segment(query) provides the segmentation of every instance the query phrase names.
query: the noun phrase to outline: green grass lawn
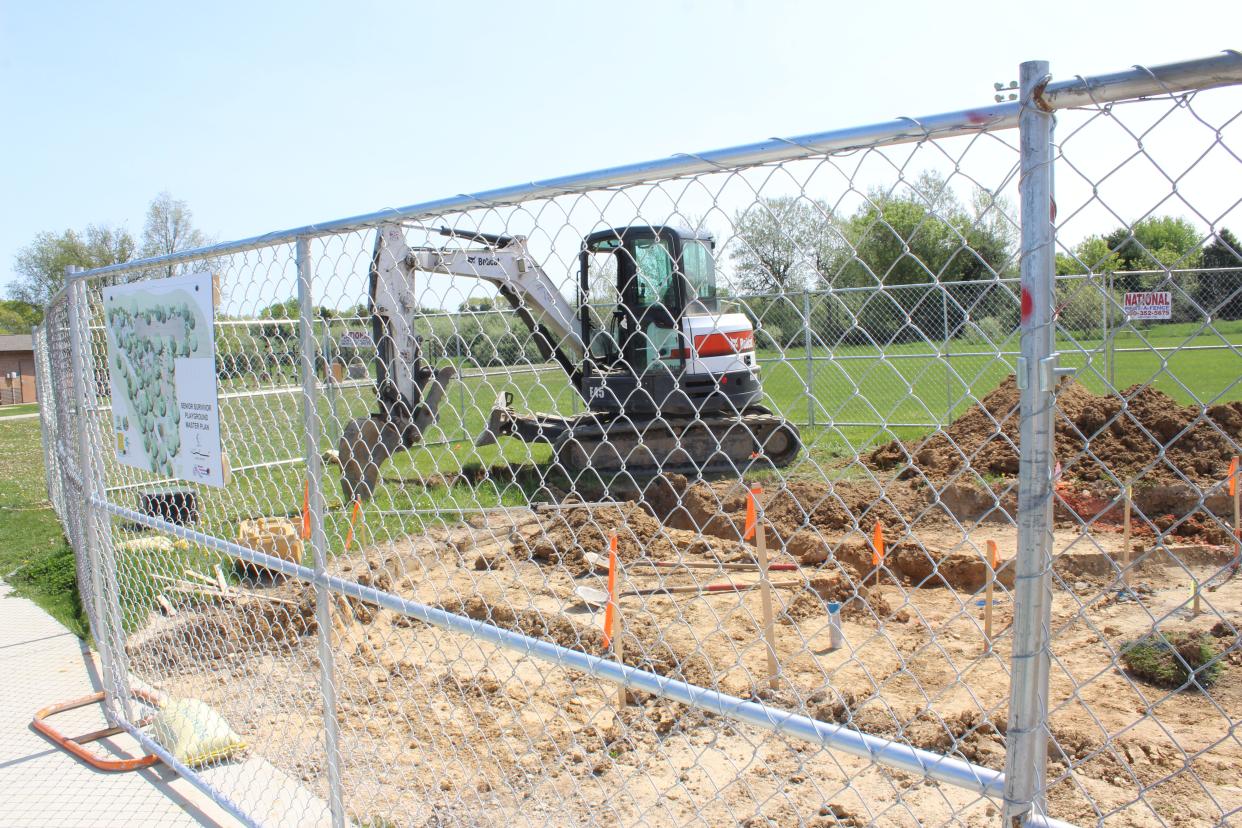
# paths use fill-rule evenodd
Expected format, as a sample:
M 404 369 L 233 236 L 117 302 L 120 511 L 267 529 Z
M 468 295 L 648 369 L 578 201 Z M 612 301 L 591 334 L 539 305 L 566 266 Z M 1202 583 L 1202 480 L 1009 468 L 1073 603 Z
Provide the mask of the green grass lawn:
M 807 450 L 786 475 L 812 477 L 858 473 L 858 466 L 841 462 L 893 438 L 910 439 L 951 421 L 1013 371 L 1012 357 L 986 353 L 996 348 L 954 341 L 941 356 L 927 343 L 871 348 L 814 349 L 809 363 L 803 350 L 760 352 L 764 387 L 772 407 L 799 424 Z M 539 494 L 549 475 L 550 447 L 504 438 L 499 445 L 476 449 L 473 444 L 500 392 L 511 391 L 518 411 L 578 412 L 583 406 L 560 370 L 509 372 L 466 377 L 451 386 L 438 424 L 425 443 L 393 458 L 383 469 L 390 481 L 364 509 L 358 533 L 369 540 L 397 539 L 418 533 L 434 523 L 453 522 L 481 508 L 525 505 Z M 299 514 L 305 477 L 302 397 L 295 393 L 225 398 L 221 402 L 223 438 L 233 472 L 230 485 L 220 491 L 197 486 L 204 532 L 234 540 L 241 518 Z M 79 633 L 84 628 L 73 585 L 73 560 L 45 498 L 37 419 L 0 423 L 0 507 L 0 574 Z M 1242 342 L 1242 323 L 1223 323 L 1210 335 L 1191 325 L 1170 325 L 1118 335 L 1113 370 L 1118 388 L 1147 382 L 1183 402 L 1242 399 L 1242 360 L 1228 350 L 1124 351 L 1128 348 L 1168 348 Z M 166 555 L 117 548 L 117 568 L 126 599 L 123 616 L 131 625 L 153 608 L 152 573 L 177 578 L 188 565 L 204 571 L 229 561 L 213 551 L 193 548 Z M 322 395 L 317 412 L 322 432 L 318 450 L 333 448 L 345 423 L 374 409 L 373 389 L 364 386 Z M 1059 344 L 1065 365 L 1080 368 L 1079 379 L 1094 391 L 1103 391 L 1107 374 L 1099 341 L 1063 335 Z M 325 476 L 326 526 L 330 556 L 344 551 L 350 523 L 347 505 L 341 503 L 338 470 L 330 466 Z M 121 488 L 109 493 L 115 502 L 137 509 L 137 491 L 149 482 L 143 474 L 109 460 L 109 482 Z M 118 545 L 134 536 L 116 524 L 114 539 Z M 265 380 L 267 387 L 292 383 L 292 375 Z M 1017 351 L 1016 332 L 999 350 Z M 241 384 L 224 384 L 222 391 L 240 390 Z
M 37 413 L 39 409 L 38 403 L 28 403 L 24 404 L 15 404 L 0 406 L 0 418 L 28 414 Z
M 826 468 L 895 437 L 910 439 L 952 420 L 1012 372 L 1012 358 L 986 354 L 983 346 L 952 342 L 947 356 L 938 357 L 927 343 L 894 346 L 883 351 L 860 347 L 816 351 L 809 367 L 804 352 L 761 352 L 764 387 L 774 408 L 800 424 L 808 450 L 789 474 L 820 477 Z M 526 503 L 537 490 L 551 453 L 548 447 L 504 438 L 498 446 L 473 447 L 500 391 L 511 391 L 518 411 L 576 412 L 583 405 L 560 370 L 507 373 L 501 369 L 490 376 L 468 376 L 451 384 L 438 424 L 425 443 L 398 455 L 385 465 L 384 476 L 398 482 L 385 486 L 362 513 L 370 536 L 398 538 L 434 522 L 457 519 L 457 511 Z M 233 467 L 305 457 L 300 394 L 232 398 L 223 403 L 225 440 Z M 1115 372 L 1120 387 L 1147 380 L 1180 400 L 1242 398 L 1235 357 L 1225 351 L 1183 351 L 1163 359 L 1155 353 L 1119 353 Z M 204 491 L 204 520 L 211 530 L 231 538 L 241 517 L 296 513 L 301 504 L 303 465 L 294 464 L 236 472 L 228 491 Z M 321 449 L 333 448 L 346 421 L 374 409 L 371 388 L 348 388 L 320 399 Z M 344 549 L 349 517 L 340 502 L 337 471 L 331 467 L 326 476 L 329 510 L 326 528 L 332 553 Z M 1099 356 L 1089 353 L 1099 342 L 1065 340 L 1061 345 L 1067 365 L 1088 366 L 1079 377 L 1096 391 L 1103 388 Z M 1166 326 L 1147 336 L 1151 345 L 1207 344 L 1187 326 Z M 435 478 L 464 474 L 470 479 L 446 485 Z M 1130 347 L 1139 341 L 1133 336 L 1118 339 L 1118 347 Z M 481 471 L 508 467 L 505 475 L 484 476 Z M 1016 333 L 1002 348 L 1017 350 Z M 1230 337 L 1242 341 L 1242 330 Z
M 59 521 L 47 500 L 39 421 L 34 418 L 0 423 L 0 578 L 10 584 L 19 594 L 32 599 L 79 636 L 85 636 L 87 624 L 78 598 L 74 556 L 62 532 Z

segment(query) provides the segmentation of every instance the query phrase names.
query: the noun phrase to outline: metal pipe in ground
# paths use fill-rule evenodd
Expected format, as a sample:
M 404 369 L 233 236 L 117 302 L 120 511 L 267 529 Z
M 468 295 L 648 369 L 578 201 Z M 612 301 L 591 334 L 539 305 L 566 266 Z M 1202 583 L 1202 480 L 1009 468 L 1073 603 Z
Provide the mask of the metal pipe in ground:
M 330 603 L 331 595 L 320 579 L 326 575 L 326 538 L 324 528 L 322 480 L 323 463 L 320 451 L 320 419 L 318 411 L 318 385 L 315 372 L 317 351 L 313 317 L 312 270 L 309 238 L 298 238 L 296 246 L 296 258 L 300 315 L 300 332 L 304 430 L 307 471 L 307 499 L 311 525 L 311 546 L 314 561 L 318 655 L 320 663 L 320 687 L 323 706 L 325 747 L 328 784 L 328 800 L 333 827 L 341 828 L 345 825 L 340 767 L 339 730 L 336 706 L 335 665 L 331 642 L 332 628 Z
M 1048 732 L 1047 726 L 1052 505 L 1053 441 L 1055 386 L 1058 375 L 1054 345 L 1053 119 L 1041 97 L 1050 75 L 1046 61 L 1031 61 L 1021 64 L 1020 162 L 1021 240 L 1021 350 L 1016 375 L 1021 392 L 1018 542 L 1015 570 L 1013 638 L 1004 794 L 1005 826 L 1031 825 L 1033 816 L 1044 812 L 1044 787 Z

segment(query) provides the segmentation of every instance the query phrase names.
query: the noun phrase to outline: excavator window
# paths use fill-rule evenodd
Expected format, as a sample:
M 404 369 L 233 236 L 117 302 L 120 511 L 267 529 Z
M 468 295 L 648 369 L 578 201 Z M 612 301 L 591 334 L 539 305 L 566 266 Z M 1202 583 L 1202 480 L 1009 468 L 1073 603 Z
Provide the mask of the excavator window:
M 697 300 L 705 306 L 707 310 L 713 311 L 717 309 L 717 299 L 713 257 L 711 252 L 705 244 L 698 240 L 690 239 L 683 241 L 682 252 L 682 264 L 687 286 L 687 303 Z
M 587 344 L 592 355 L 606 365 L 616 359 L 619 348 L 620 333 L 615 312 L 620 302 L 620 295 L 618 291 L 617 262 L 614 245 L 601 245 L 584 253 L 587 282 L 584 309 L 588 319 L 588 333 Z
M 667 247 L 663 241 L 658 239 L 640 239 L 635 241 L 634 248 L 639 294 L 639 304 L 646 307 L 661 304 L 668 308 L 674 308 L 677 304 L 674 280 L 673 260 Z

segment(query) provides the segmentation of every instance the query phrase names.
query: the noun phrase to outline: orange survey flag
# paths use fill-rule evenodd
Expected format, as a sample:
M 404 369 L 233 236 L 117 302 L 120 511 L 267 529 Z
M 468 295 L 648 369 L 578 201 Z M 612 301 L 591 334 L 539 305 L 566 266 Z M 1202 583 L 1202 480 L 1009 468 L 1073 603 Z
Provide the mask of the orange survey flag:
M 757 512 L 756 497 L 762 493 L 762 486 L 755 485 L 749 489 L 747 500 L 744 533 L 743 540 L 749 540 L 755 536 L 757 521 Z
M 1239 463 L 1239 458 L 1236 454 L 1232 459 L 1230 464 L 1228 473 L 1229 477 L 1229 486 L 1228 491 L 1230 496 L 1236 495 Z
M 609 563 L 607 589 L 608 593 L 608 600 L 605 613 L 603 636 L 603 643 L 606 650 L 611 648 L 611 639 L 616 607 L 616 576 L 618 565 L 617 555 L 618 545 L 616 531 L 610 533 L 609 542 Z
M 987 546 L 989 554 L 990 565 L 993 570 L 995 570 L 999 567 L 1000 561 L 998 546 L 994 540 L 987 541 Z
M 309 540 L 311 536 L 311 519 L 309 505 L 309 479 L 305 483 L 303 504 L 302 507 L 302 521 L 301 536 L 303 540 Z
M 877 520 L 873 535 L 873 548 L 872 565 L 878 567 L 883 561 L 885 552 L 882 523 Z
M 344 549 L 345 553 L 349 551 L 354 535 L 355 524 L 360 511 L 361 503 L 360 499 L 354 501 L 349 523 Z

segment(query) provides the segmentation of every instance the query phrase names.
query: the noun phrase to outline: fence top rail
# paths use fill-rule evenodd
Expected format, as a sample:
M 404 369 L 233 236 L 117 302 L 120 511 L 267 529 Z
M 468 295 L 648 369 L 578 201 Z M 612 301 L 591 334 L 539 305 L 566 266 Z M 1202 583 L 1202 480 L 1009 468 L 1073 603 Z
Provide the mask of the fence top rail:
M 712 172 L 723 169 L 772 163 L 837 152 L 1015 128 L 1022 103 L 1017 100 L 916 118 L 904 117 L 868 125 L 786 138 L 777 138 L 729 148 L 685 154 L 474 193 L 465 194 L 308 225 L 248 238 L 69 274 L 68 279 L 88 278 L 242 252 L 308 237 L 317 237 L 394 221 L 415 221 L 475 208 L 506 206 L 530 200 Z M 1092 105 L 1189 90 L 1242 84 L 1242 53 L 1230 50 L 1214 56 L 1152 67 L 1137 66 L 1120 72 L 1047 84 L 1039 98 L 1043 105 L 1056 109 Z

